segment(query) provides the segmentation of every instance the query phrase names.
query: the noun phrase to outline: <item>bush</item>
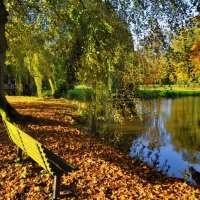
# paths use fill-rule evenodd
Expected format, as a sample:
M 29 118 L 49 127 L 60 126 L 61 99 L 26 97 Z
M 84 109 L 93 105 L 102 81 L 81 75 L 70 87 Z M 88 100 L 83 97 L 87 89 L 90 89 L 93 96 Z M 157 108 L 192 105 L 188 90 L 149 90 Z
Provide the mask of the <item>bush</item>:
M 90 88 L 80 88 L 78 87 L 72 90 L 68 90 L 67 94 L 67 98 L 70 99 L 82 101 L 90 101 L 92 98 L 92 89 Z

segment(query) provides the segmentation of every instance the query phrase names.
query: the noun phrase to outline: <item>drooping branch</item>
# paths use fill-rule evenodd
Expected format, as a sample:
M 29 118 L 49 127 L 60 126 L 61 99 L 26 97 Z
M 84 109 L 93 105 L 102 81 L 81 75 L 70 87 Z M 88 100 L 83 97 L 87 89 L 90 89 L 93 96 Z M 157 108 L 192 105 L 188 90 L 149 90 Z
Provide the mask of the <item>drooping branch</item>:
M 82 0 L 79 0 L 79 1 L 81 4 L 82 5 L 83 9 L 87 9 L 86 8 Z

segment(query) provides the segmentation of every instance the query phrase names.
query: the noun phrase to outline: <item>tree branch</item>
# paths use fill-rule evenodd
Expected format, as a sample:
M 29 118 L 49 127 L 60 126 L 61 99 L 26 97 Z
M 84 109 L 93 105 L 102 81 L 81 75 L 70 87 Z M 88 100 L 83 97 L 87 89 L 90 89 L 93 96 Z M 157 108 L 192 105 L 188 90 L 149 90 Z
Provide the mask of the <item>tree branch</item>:
M 86 8 L 82 0 L 79 0 L 79 1 L 81 4 L 82 5 L 83 9 L 87 9 Z

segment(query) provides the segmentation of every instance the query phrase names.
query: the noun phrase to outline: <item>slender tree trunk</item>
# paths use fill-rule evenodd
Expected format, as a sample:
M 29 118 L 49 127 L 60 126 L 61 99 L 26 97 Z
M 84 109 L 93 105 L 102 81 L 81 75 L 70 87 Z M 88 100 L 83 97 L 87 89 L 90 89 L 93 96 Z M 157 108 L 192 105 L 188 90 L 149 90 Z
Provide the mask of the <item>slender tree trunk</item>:
M 49 83 L 51 88 L 51 94 L 54 95 L 55 93 L 55 88 L 53 82 L 54 81 L 50 78 L 48 78 Z
M 21 76 L 20 76 L 16 78 L 16 87 L 17 89 L 16 94 L 20 96 L 21 95 L 23 95 L 23 87 L 22 80 Z
M 37 90 L 37 95 L 38 97 L 42 97 L 42 77 L 36 76 L 38 77 L 34 77 L 35 82 Z
M 7 18 L 8 14 L 5 7 L 3 0 L 0 0 L 0 107 L 6 110 L 6 101 L 4 91 L 4 69 L 5 61 L 6 51 L 8 47 L 5 35 L 5 26 L 7 22 Z

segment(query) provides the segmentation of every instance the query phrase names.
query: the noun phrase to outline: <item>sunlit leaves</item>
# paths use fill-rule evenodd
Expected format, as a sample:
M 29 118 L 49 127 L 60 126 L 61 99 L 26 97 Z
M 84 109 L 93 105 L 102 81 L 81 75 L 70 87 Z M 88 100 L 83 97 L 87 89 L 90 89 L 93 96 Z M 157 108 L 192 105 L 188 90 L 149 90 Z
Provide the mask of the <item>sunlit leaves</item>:
M 142 1 L 138 0 L 133 2 L 134 1 L 121 1 L 111 0 L 112 3 L 115 7 L 121 17 L 122 17 L 129 23 L 130 27 L 134 33 L 135 34 L 140 37 L 143 35 L 148 35 L 149 31 L 155 28 L 155 27 L 159 27 L 162 29 L 163 33 L 168 32 L 171 28 L 171 32 L 178 28 L 178 26 L 182 23 L 185 16 L 186 16 L 187 10 L 189 10 L 190 5 L 186 3 L 188 2 L 183 1 L 179 1 L 175 0 L 171 1 L 160 1 L 150 0 Z M 159 23 L 155 25 L 155 23 L 158 19 Z
M 172 46 L 174 50 L 174 58 L 173 62 L 175 67 L 174 67 L 177 77 L 177 81 L 181 84 L 199 84 L 199 79 L 198 50 L 198 39 L 200 34 L 199 29 L 196 25 L 193 28 L 182 31 L 174 40 Z
M 200 28 L 197 28 L 195 34 L 196 32 L 195 36 L 196 34 L 195 40 L 191 49 L 192 53 L 191 51 L 191 58 L 195 63 L 195 67 L 193 71 L 194 73 L 198 75 L 199 79 L 200 82 Z

